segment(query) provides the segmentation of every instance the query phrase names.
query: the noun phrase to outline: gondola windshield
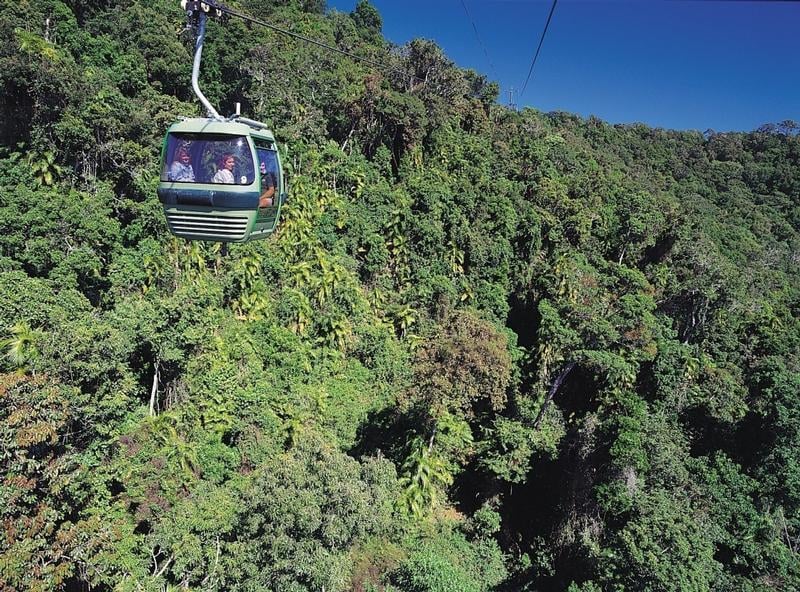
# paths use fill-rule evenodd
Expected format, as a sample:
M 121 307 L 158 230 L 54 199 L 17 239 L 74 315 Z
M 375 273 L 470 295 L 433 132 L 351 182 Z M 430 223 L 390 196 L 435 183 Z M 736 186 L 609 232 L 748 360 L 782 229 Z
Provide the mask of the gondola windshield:
M 196 183 L 209 183 L 249 185 L 255 181 L 255 169 L 249 143 L 244 136 L 180 133 L 170 133 L 167 138 L 164 165 L 161 172 L 161 182 Z

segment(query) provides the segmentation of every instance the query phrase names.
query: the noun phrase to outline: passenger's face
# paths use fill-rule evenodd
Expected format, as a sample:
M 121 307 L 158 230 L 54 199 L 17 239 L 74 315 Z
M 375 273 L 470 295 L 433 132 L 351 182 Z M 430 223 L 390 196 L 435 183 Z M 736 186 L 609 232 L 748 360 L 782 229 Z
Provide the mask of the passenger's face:
M 188 153 L 182 153 L 180 156 L 180 161 L 185 165 L 189 163 L 190 159 L 190 157 Z
M 232 157 L 230 157 L 224 160 L 224 168 L 225 168 L 231 171 L 233 170 L 235 163 L 235 159 Z

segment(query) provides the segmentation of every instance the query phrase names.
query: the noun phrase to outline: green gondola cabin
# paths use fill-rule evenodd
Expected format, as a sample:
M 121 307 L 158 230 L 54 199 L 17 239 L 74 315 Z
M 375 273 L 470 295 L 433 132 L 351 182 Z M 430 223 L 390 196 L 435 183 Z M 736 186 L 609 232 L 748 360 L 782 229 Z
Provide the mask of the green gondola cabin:
M 207 118 L 190 118 L 178 122 L 169 127 L 162 149 L 160 182 L 157 190 L 171 233 L 185 239 L 225 242 L 244 242 L 268 237 L 275 230 L 286 195 L 286 185 L 274 137 L 264 124 L 244 118 L 221 119 Z M 274 194 L 268 199 L 263 197 L 270 184 L 274 186 Z

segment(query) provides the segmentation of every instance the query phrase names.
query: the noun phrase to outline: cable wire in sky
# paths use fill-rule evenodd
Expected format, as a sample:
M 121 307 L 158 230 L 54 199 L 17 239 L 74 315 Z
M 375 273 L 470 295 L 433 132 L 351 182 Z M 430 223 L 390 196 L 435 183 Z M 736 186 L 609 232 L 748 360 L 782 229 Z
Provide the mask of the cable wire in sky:
M 530 79 L 536 62 L 538 57 L 546 34 L 554 12 L 558 0 L 553 0 L 553 2 L 536 51 L 529 70 L 527 77 L 520 93 L 520 98 L 524 95 L 527 85 Z
M 490 69 L 493 77 L 496 79 L 498 78 L 494 66 L 490 57 L 488 51 L 479 34 L 478 29 L 475 24 L 474 20 L 471 15 L 466 4 L 465 0 L 461 0 L 461 3 L 472 25 L 477 40 L 479 44 L 482 48 L 487 60 Z

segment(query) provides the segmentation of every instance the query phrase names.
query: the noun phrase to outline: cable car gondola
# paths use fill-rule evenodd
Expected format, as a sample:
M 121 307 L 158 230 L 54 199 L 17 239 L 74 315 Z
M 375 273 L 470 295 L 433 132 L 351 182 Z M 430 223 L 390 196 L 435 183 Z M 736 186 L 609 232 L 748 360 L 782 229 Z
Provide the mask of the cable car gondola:
M 286 198 L 285 183 L 273 134 L 263 124 L 244 118 L 219 119 L 209 118 L 190 118 L 175 123 L 169 128 L 163 145 L 161 175 L 157 192 L 164 209 L 170 231 L 177 236 L 193 240 L 240 242 L 265 238 L 275 230 L 279 219 L 281 207 Z
M 244 242 L 268 237 L 275 229 L 279 221 L 281 208 L 286 199 L 286 185 L 274 137 L 265 124 L 235 115 L 228 118 L 221 117 L 199 89 L 198 81 L 207 13 L 214 14 L 204 2 L 183 0 L 190 18 L 197 16 L 198 31 L 192 76 L 193 90 L 208 112 L 207 118 L 186 118 L 173 124 L 168 130 L 162 147 L 160 180 L 157 191 L 171 233 L 187 239 L 226 242 Z

